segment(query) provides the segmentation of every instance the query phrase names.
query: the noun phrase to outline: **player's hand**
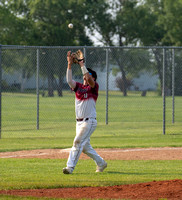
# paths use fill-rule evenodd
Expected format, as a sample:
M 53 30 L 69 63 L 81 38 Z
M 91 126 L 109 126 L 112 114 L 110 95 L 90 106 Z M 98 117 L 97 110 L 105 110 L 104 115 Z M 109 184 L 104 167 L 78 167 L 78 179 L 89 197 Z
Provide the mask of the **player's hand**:
M 80 64 L 80 62 L 84 62 L 84 56 L 83 52 L 79 49 L 79 50 L 73 53 L 73 63 L 78 64 Z
M 68 51 L 67 54 L 67 59 L 68 65 L 72 65 L 73 63 L 73 54 L 71 54 L 71 51 Z

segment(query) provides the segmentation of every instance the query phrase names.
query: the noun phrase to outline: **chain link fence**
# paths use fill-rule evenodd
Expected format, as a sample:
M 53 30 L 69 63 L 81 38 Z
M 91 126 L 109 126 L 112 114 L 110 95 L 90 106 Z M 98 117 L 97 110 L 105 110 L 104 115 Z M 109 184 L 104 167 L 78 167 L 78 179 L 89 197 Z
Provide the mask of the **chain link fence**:
M 97 117 L 98 123 L 105 124 L 114 123 L 119 123 L 123 126 L 137 130 L 145 124 L 149 129 L 161 125 L 161 133 L 165 134 L 168 129 L 170 133 L 173 132 L 172 126 L 181 122 L 181 111 L 182 105 L 181 101 L 182 91 L 182 49 L 174 47 L 37 47 L 15 46 L 2 46 L 0 48 L 1 85 L 1 117 L 0 121 L 1 137 L 12 137 L 16 131 L 22 131 L 26 134 L 26 130 L 58 128 L 67 128 L 70 123 L 75 123 L 74 102 L 74 95 L 66 82 L 66 76 L 67 62 L 66 55 L 68 50 L 74 51 L 81 49 L 84 53 L 86 66 L 95 70 L 98 76 L 99 90 L 99 97 L 97 103 Z M 82 75 L 79 66 L 74 64 L 72 68 L 74 80 L 81 82 L 83 81 Z

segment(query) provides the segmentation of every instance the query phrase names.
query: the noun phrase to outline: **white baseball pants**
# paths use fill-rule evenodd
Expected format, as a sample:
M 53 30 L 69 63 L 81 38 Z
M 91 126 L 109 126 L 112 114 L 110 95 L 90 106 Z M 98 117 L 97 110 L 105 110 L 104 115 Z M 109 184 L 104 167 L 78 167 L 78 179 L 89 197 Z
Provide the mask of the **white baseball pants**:
M 73 145 L 71 149 L 67 163 L 67 167 L 70 168 L 74 169 L 77 163 L 82 152 L 86 154 L 95 161 L 96 165 L 101 166 L 103 165 L 104 161 L 97 153 L 92 147 L 90 143 L 90 137 L 96 128 L 97 124 L 97 120 L 92 118 L 89 118 L 89 119 L 85 121 L 85 119 L 82 121 L 76 123 L 76 135 L 74 139 Z

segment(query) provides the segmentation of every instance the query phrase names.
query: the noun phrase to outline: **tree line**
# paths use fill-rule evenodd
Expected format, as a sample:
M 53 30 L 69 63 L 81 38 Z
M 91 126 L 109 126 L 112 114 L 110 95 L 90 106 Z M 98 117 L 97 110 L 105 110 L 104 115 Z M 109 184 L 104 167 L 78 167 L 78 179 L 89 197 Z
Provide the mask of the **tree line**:
M 182 46 L 182 39 L 181 35 L 182 29 L 182 20 L 181 16 L 182 6 L 182 0 L 98 0 L 43 0 L 0 0 L 0 44 L 6 45 L 49 46 L 93 46 L 98 44 L 104 46 Z M 122 73 L 123 89 L 123 94 L 127 96 L 127 84 L 128 68 L 131 67 L 127 62 L 124 66 L 122 60 L 118 55 L 122 54 L 121 50 L 115 50 L 112 58 L 119 68 Z M 155 72 L 159 75 L 160 81 L 162 83 L 162 71 L 161 66 L 162 58 L 154 48 L 153 53 L 156 63 L 153 67 Z M 71 29 L 67 27 L 69 23 L 73 23 L 75 28 Z M 181 68 L 177 67 L 180 73 L 182 72 Z M 133 67 L 137 68 L 139 65 L 135 64 Z M 134 56 L 137 58 L 137 51 Z M 178 52 L 177 56 L 181 56 Z M 97 43 L 94 42 L 96 39 Z

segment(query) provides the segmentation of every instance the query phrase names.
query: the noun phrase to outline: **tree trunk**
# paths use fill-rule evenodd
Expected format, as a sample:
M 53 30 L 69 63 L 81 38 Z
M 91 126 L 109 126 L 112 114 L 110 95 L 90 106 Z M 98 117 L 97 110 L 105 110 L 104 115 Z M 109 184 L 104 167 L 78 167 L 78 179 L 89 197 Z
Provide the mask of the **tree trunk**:
M 113 56 L 117 63 L 120 69 L 122 74 L 123 84 L 123 95 L 126 96 L 127 96 L 127 83 L 126 76 L 122 62 L 119 58 L 119 56 L 117 52 L 115 51 L 113 51 L 113 55 L 115 56 Z M 121 50 L 120 55 L 122 52 Z
M 126 96 L 127 96 L 127 82 L 125 72 L 123 69 L 121 69 L 123 82 L 123 95 Z
M 56 79 L 55 80 L 56 87 L 58 94 L 59 97 L 62 97 L 63 96 L 62 92 L 63 86 L 63 78 L 61 74 L 60 73 L 59 78 L 58 82 L 59 80 L 58 85 Z
M 162 66 L 162 62 L 161 55 L 155 50 L 153 50 L 153 54 L 154 53 L 157 64 L 156 66 L 159 77 L 161 89 L 162 92 L 163 77 L 162 72 L 163 68 L 160 66 Z
M 62 92 L 63 86 L 63 76 L 60 74 L 59 78 L 59 82 L 57 92 L 58 90 L 58 96 L 61 97 L 63 96 Z
M 52 70 L 50 74 L 48 74 L 48 95 L 49 97 L 53 97 L 54 95 L 54 77 L 52 72 Z

